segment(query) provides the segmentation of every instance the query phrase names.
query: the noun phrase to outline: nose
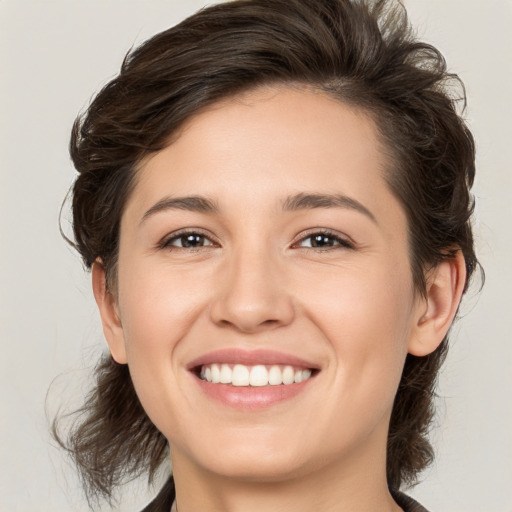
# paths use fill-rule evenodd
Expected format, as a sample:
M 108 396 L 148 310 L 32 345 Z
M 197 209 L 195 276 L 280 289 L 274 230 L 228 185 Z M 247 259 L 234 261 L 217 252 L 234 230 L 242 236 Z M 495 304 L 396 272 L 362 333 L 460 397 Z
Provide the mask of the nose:
M 246 250 L 235 255 L 225 262 L 224 271 L 219 273 L 217 283 L 219 283 L 218 291 L 215 295 L 210 311 L 212 321 L 222 327 L 230 326 L 240 332 L 247 333 L 254 333 L 287 325 L 291 323 L 295 314 L 292 297 L 287 288 L 284 273 L 276 261 L 276 257 L 272 258 L 269 254 L 261 250 L 257 251 Z

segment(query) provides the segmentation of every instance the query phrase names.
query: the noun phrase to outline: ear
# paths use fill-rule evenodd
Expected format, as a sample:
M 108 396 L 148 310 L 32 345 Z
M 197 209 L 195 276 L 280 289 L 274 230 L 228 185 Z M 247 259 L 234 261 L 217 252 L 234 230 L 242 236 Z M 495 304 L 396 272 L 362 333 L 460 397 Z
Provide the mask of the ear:
M 92 266 L 92 284 L 94 295 L 100 314 L 103 327 L 103 331 L 113 358 L 119 364 L 127 364 L 124 335 L 119 313 L 119 310 L 116 299 L 107 287 L 105 270 L 101 260 L 96 260 Z
M 424 356 L 430 354 L 439 346 L 446 335 L 453 321 L 461 299 L 466 279 L 466 270 L 464 258 L 461 250 L 458 250 L 454 257 L 444 260 L 433 270 L 427 279 L 427 294 L 418 302 L 416 323 L 409 343 L 408 352 L 416 356 Z

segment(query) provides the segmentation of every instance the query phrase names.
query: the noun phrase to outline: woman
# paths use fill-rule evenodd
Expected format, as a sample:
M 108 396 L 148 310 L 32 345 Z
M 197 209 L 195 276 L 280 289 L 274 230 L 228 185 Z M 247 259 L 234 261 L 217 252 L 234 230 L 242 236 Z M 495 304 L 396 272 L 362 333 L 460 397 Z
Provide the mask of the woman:
M 244 510 L 413 511 L 425 510 L 398 490 L 413 481 L 434 457 L 427 436 L 433 412 L 432 401 L 437 373 L 446 352 L 448 332 L 476 265 L 471 227 L 474 142 L 448 90 L 458 78 L 448 73 L 439 51 L 413 38 L 402 8 L 393 2 L 351 2 L 347 0 L 240 0 L 208 8 L 151 39 L 128 55 L 118 76 L 105 87 L 74 125 L 70 151 L 79 175 L 73 188 L 74 244 L 92 271 L 93 287 L 110 353 L 97 367 L 97 383 L 68 439 L 60 442 L 72 452 L 90 496 L 112 497 L 113 488 L 126 478 L 147 473 L 150 479 L 171 454 L 172 477 L 146 511 Z

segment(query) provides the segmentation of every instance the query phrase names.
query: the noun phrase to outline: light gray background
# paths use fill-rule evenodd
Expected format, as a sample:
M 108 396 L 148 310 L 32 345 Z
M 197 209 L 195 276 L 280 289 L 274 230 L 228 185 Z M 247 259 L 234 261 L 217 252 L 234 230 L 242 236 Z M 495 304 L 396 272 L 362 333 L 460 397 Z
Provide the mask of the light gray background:
M 1 342 L 0 485 L 0 512 L 62 512 L 87 510 L 73 470 L 50 441 L 44 407 L 46 391 L 56 376 L 48 404 L 51 412 L 61 401 L 83 392 L 84 367 L 92 364 L 104 344 L 88 280 L 76 255 L 63 243 L 57 230 L 59 206 L 74 176 L 67 152 L 68 135 L 75 115 L 102 84 L 116 73 L 128 47 L 175 23 L 204 4 L 203 0 L 104 1 L 52 1 L 0 0 L 0 338 Z M 479 254 L 488 278 L 482 295 L 468 300 L 462 311 L 468 314 L 455 328 L 450 355 L 440 383 L 439 426 L 432 435 L 438 452 L 435 466 L 424 474 L 424 482 L 410 492 L 434 512 L 512 512 L 512 371 L 512 305 L 511 301 L 512 211 L 512 122 L 512 70 L 512 0 L 405 0 L 414 23 L 423 37 L 441 47 L 451 68 L 460 74 L 466 83 L 469 100 L 468 120 L 478 140 L 478 166 L 476 230 Z M 119 511 L 137 511 L 150 496 L 142 485 L 125 492 Z M 68 229 L 68 211 L 64 211 L 64 229 Z

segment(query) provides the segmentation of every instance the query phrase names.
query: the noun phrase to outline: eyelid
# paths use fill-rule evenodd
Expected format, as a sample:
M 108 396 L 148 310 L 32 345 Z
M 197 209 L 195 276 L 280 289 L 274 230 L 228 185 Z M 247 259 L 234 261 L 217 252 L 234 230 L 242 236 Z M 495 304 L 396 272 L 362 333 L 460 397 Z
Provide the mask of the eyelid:
M 176 231 L 170 233 L 166 235 L 158 242 L 157 247 L 161 249 L 168 249 L 172 247 L 174 249 L 185 249 L 189 251 L 200 250 L 205 247 L 193 248 L 182 248 L 175 246 L 170 245 L 170 242 L 176 239 L 186 235 L 195 234 L 203 236 L 209 240 L 215 246 L 220 246 L 220 244 L 216 238 L 212 234 L 201 228 L 189 227 L 191 228 L 183 228 Z M 205 246 L 208 247 L 213 247 L 211 246 Z
M 292 244 L 292 248 L 295 247 L 306 250 L 323 251 L 334 250 L 338 248 L 355 249 L 356 245 L 352 239 L 346 235 L 337 231 L 326 228 L 312 228 L 301 233 L 296 238 Z M 315 235 L 323 235 L 331 237 L 335 239 L 340 243 L 336 246 L 328 246 L 324 248 L 320 247 L 300 247 L 298 244 L 308 238 L 309 238 Z
M 299 234 L 292 243 L 292 248 L 299 248 L 307 250 L 322 251 L 332 250 L 337 248 L 354 249 L 356 245 L 351 238 L 344 234 L 331 229 L 318 227 L 316 228 L 311 228 Z M 190 227 L 177 230 L 166 235 L 158 242 L 157 247 L 161 249 L 168 249 L 171 247 L 178 249 L 182 249 L 177 246 L 171 246 L 169 242 L 186 235 L 191 234 L 197 234 L 205 237 L 215 246 L 220 246 L 220 242 L 209 232 L 201 228 Z M 314 235 L 323 235 L 331 237 L 339 242 L 339 245 L 332 246 L 328 246 L 324 248 L 318 247 L 301 247 L 297 244 Z M 189 250 L 200 250 L 205 247 L 197 248 L 182 248 Z

